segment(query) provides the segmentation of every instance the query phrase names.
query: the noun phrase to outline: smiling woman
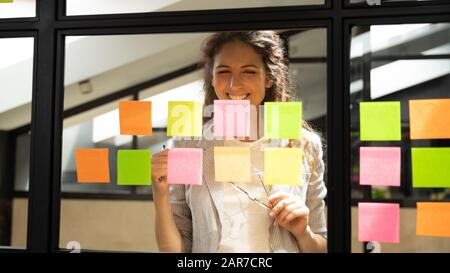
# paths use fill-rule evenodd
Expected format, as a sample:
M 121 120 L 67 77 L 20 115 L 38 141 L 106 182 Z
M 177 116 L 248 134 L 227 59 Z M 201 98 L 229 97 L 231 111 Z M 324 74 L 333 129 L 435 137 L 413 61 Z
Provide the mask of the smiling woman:
M 325 252 L 327 248 L 327 229 L 324 211 L 326 190 L 323 178 L 324 168 L 322 145 L 319 136 L 306 128 L 302 128 L 303 139 L 284 142 L 270 142 L 268 138 L 259 135 L 256 141 L 235 139 L 220 141 L 204 141 L 200 144 L 204 150 L 203 163 L 203 184 L 199 186 L 186 185 L 167 185 L 167 150 L 154 154 L 152 161 L 152 169 L 154 197 L 156 213 L 156 237 L 160 250 L 172 252 Z M 282 41 L 275 31 L 248 31 L 246 32 L 223 32 L 214 34 L 205 41 L 203 49 L 205 105 L 209 105 L 215 100 L 248 100 L 254 107 L 268 101 L 288 101 L 293 99 L 292 90 L 289 86 L 288 72 L 286 56 Z M 262 170 L 266 154 L 263 150 L 270 147 L 289 148 L 302 147 L 305 161 L 302 172 L 311 174 L 295 181 L 297 186 L 286 186 L 274 185 L 268 187 L 260 182 L 260 171 L 253 174 L 250 183 L 220 183 L 214 176 L 213 152 L 218 146 L 239 146 L 244 149 L 249 148 L 251 152 L 251 165 L 257 170 Z M 173 147 L 195 148 L 197 144 L 189 140 L 181 141 L 176 140 Z M 262 200 L 268 207 L 260 206 L 253 200 Z M 210 126 L 210 122 L 205 122 L 204 133 Z M 247 197 L 243 192 L 251 192 L 252 199 Z M 242 190 L 238 192 L 234 186 Z M 243 181 L 242 177 L 237 181 Z

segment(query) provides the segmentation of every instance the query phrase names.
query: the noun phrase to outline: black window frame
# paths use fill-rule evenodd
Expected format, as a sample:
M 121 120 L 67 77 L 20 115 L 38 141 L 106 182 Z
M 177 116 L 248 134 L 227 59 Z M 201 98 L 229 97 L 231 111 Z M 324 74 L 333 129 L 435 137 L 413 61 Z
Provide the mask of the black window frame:
M 327 29 L 327 131 L 328 147 L 327 151 L 328 165 L 328 251 L 335 253 L 350 253 L 351 249 L 350 140 L 350 53 L 351 29 L 354 25 L 438 22 L 449 22 L 450 4 L 416 3 L 360 7 L 349 5 L 347 0 L 327 0 L 325 5 L 317 6 L 277 7 L 194 11 L 183 11 L 109 15 L 65 16 L 65 1 L 48 0 L 36 2 L 37 13 L 35 18 L 0 19 L 0 37 L 29 36 L 35 37 L 31 134 L 30 182 L 28 209 L 27 244 L 26 249 L 6 247 L 0 247 L 0 252 L 62 252 L 59 247 L 61 184 L 61 161 L 64 83 L 64 53 L 65 47 L 64 36 L 69 35 L 81 35 L 201 32 L 246 29 L 270 29 L 320 27 Z

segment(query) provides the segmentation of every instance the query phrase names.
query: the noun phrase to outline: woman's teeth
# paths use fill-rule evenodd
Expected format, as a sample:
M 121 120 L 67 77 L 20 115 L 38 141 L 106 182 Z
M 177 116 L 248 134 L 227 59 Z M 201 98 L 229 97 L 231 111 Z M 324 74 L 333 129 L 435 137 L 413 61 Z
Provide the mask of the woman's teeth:
M 229 97 L 233 100 L 242 100 L 248 97 L 249 94 L 243 95 L 232 95 L 228 94 Z

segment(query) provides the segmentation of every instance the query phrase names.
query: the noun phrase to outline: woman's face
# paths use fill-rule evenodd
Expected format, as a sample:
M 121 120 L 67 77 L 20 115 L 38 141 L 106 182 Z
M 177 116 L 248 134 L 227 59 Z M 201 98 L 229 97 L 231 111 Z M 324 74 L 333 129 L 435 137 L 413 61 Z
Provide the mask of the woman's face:
M 266 88 L 271 88 L 271 83 L 266 74 L 262 58 L 251 46 L 239 41 L 225 43 L 220 51 L 216 55 L 214 59 L 212 84 L 215 90 L 217 97 L 222 100 L 249 100 L 252 105 L 260 105 L 264 98 Z

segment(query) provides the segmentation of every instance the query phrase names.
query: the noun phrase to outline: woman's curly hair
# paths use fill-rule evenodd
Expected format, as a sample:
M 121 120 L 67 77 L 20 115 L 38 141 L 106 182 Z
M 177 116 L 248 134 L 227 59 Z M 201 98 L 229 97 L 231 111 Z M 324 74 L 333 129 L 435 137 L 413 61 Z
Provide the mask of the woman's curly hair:
M 272 31 L 236 31 L 234 32 L 221 32 L 214 34 L 207 39 L 203 45 L 202 50 L 202 63 L 204 67 L 204 79 L 205 105 L 212 105 L 214 100 L 218 99 L 212 85 L 212 78 L 214 59 L 216 55 L 226 43 L 236 41 L 244 42 L 252 47 L 262 58 L 266 74 L 273 85 L 266 90 L 266 95 L 263 102 L 268 101 L 288 101 L 293 100 L 295 95 L 292 93 L 292 89 L 289 85 L 289 75 L 287 59 L 285 55 L 285 51 L 282 40 L 276 32 Z
M 201 65 L 203 65 L 203 76 L 204 80 L 203 89 L 205 93 L 205 105 L 212 105 L 218 98 L 212 85 L 214 61 L 215 57 L 226 43 L 238 41 L 249 45 L 261 56 L 266 74 L 272 84 L 266 91 L 263 103 L 267 101 L 292 101 L 296 99 L 294 88 L 290 85 L 290 81 L 287 56 L 283 41 L 275 31 L 231 31 L 229 32 L 219 32 L 212 35 L 203 42 L 202 49 L 202 56 Z M 317 163 L 311 154 L 304 155 L 315 171 Z M 311 132 L 318 134 L 307 121 L 302 121 L 302 127 Z M 296 146 L 301 145 L 292 139 L 289 145 Z M 303 151 L 305 152 L 310 142 L 306 139 L 306 144 Z

